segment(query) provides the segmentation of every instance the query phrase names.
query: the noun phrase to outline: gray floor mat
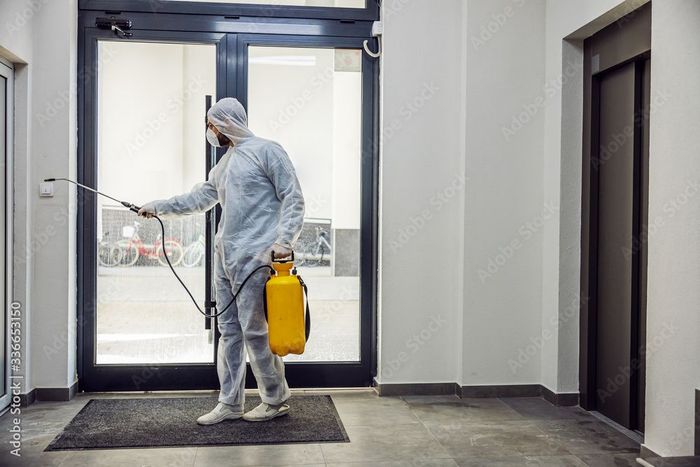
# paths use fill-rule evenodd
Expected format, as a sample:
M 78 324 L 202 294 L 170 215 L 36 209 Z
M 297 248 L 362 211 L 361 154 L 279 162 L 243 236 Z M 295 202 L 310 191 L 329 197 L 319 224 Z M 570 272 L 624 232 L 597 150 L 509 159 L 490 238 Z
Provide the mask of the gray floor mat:
M 150 447 L 241 445 L 340 442 L 349 442 L 348 437 L 331 398 L 327 396 L 295 396 L 288 401 L 291 409 L 288 415 L 266 422 L 252 423 L 241 420 L 227 421 L 211 426 L 199 426 L 195 419 L 216 407 L 217 399 L 208 397 L 169 398 L 92 399 L 86 405 L 48 446 L 45 451 Z M 251 396 L 246 399 L 246 411 L 260 403 L 260 398 Z

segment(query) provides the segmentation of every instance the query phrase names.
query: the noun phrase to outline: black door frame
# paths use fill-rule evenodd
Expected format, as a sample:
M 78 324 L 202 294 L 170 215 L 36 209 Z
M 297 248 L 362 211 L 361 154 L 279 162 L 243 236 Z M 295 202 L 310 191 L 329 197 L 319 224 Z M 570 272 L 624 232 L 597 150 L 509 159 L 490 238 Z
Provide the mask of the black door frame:
M 312 363 L 288 366 L 287 377 L 289 384 L 295 387 L 309 386 L 308 382 L 316 381 L 315 387 L 333 386 L 338 387 L 347 387 L 358 386 L 357 381 L 362 381 L 361 386 L 370 386 L 376 368 L 374 355 L 375 341 L 375 325 L 376 281 L 377 203 L 376 194 L 378 167 L 376 154 L 375 109 L 377 105 L 376 87 L 377 69 L 377 61 L 371 58 L 363 52 L 362 103 L 362 146 L 361 167 L 362 181 L 360 259 L 360 314 L 360 362 L 327 364 L 323 363 Z M 248 47 L 253 46 L 353 48 L 362 50 L 363 38 L 246 34 L 236 35 L 237 78 L 233 84 L 234 94 L 247 109 L 248 101 Z M 255 383 L 252 374 L 247 372 L 247 384 L 251 386 Z
M 598 307 L 597 301 L 598 285 L 597 271 L 598 239 L 598 173 L 595 162 L 600 157 L 600 147 L 598 118 L 600 111 L 599 95 L 600 77 L 607 73 L 630 63 L 635 63 L 635 110 L 640 110 L 642 97 L 641 78 L 645 72 L 644 64 L 651 54 L 651 4 L 647 3 L 584 41 L 584 59 L 583 92 L 584 96 L 583 123 L 581 243 L 579 387 L 581 407 L 587 410 L 596 410 L 596 334 Z M 641 184 L 635 183 L 634 191 L 635 203 L 633 215 L 637 237 L 635 245 L 640 247 L 633 252 L 633 262 L 640 275 L 633 278 L 632 294 L 633 308 L 639 308 L 638 322 L 633 312 L 633 327 L 644 329 L 645 323 L 646 284 L 644 270 L 646 266 L 643 240 L 647 206 L 648 174 L 639 172 L 648 168 L 648 153 L 642 153 L 634 162 L 635 173 L 641 175 Z M 643 395 L 643 368 L 635 369 L 632 361 L 630 379 L 634 379 L 630 401 L 633 427 L 641 432 L 643 426 L 635 392 L 635 382 Z M 636 114 L 635 139 L 636 155 L 641 152 L 642 135 L 647 131 L 643 126 L 648 123 L 648 117 Z M 640 363 L 640 343 L 633 331 L 631 356 Z
M 232 96 L 247 104 L 247 45 L 268 45 L 298 47 L 361 48 L 372 26 L 351 23 L 325 22 L 323 27 L 299 27 L 299 22 L 277 24 L 280 34 L 249 34 L 257 30 L 254 20 L 222 22 L 220 18 L 200 17 L 195 28 L 183 28 L 183 14 L 169 25 L 169 15 L 121 12 L 120 16 L 132 19 L 138 14 L 139 29 L 133 28 L 134 36 L 129 39 L 118 38 L 112 32 L 95 28 L 95 20 L 106 12 L 80 11 L 78 81 L 78 182 L 95 187 L 97 180 L 97 49 L 99 40 L 208 43 L 217 45 L 217 98 Z M 378 102 L 378 62 L 363 53 L 362 104 L 362 197 L 360 283 L 361 297 L 360 344 L 361 362 L 317 363 L 287 363 L 286 379 L 292 387 L 368 387 L 376 373 L 376 298 L 377 264 Z M 218 387 L 215 359 L 213 364 L 126 365 L 95 365 L 96 309 L 97 290 L 96 285 L 96 197 L 90 193 L 80 192 L 78 196 L 78 360 L 79 389 L 87 391 L 122 390 L 160 390 L 213 389 Z M 254 387 L 252 372 L 248 371 L 247 386 Z M 333 32 L 329 35 L 304 35 L 305 32 Z M 147 29 L 157 23 L 157 28 Z
M 370 21 L 379 19 L 380 9 L 379 0 L 366 0 L 364 8 L 319 7 L 303 6 L 288 6 L 256 4 L 228 4 L 211 2 L 153 0 L 79 0 L 79 9 L 100 11 L 119 12 L 202 15 L 210 15 L 223 16 L 231 18 L 242 17 L 299 18 L 304 20 L 313 19 L 348 21 Z

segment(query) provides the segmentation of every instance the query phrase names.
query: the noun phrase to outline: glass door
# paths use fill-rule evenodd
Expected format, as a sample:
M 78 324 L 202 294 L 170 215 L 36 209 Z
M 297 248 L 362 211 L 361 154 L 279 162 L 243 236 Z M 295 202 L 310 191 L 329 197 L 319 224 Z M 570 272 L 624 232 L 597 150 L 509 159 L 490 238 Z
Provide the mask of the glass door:
M 362 39 L 356 38 L 211 34 L 138 31 L 131 39 L 118 39 L 106 32 L 93 30 L 85 36 L 85 66 L 95 71 L 86 75 L 84 85 L 85 120 L 80 181 L 136 205 L 189 191 L 194 184 L 203 181 L 217 157 L 204 140 L 206 103 L 225 96 L 237 97 L 249 111 L 250 127 L 258 136 L 278 141 L 288 151 L 297 171 L 306 199 L 306 220 L 296 251 L 300 273 L 309 286 L 312 321 L 311 337 L 305 355 L 287 357 L 287 379 L 292 387 L 342 387 L 370 385 L 373 365 L 373 309 L 375 292 L 376 170 L 374 119 L 376 63 L 362 52 Z M 167 220 L 164 240 L 156 220 L 145 220 L 107 200 L 80 193 L 80 262 L 82 334 L 81 389 L 99 390 L 217 389 L 216 350 L 219 338 L 215 322 L 209 322 L 198 313 L 164 263 L 163 248 L 170 253 L 178 271 L 201 304 L 211 298 L 211 246 L 216 226 L 214 213 Z M 248 371 L 248 387 L 255 387 L 252 371 Z
M 12 288 L 12 268 L 11 264 L 12 232 L 11 211 L 12 201 L 12 159 L 13 110 L 14 76 L 12 67 L 0 59 L 0 163 L 2 168 L 0 172 L 0 266 L 2 270 L 1 278 L 3 286 L 2 297 L 4 311 L 0 324 L 0 338 L 2 342 L 0 353 L 0 366 L 2 370 L 0 378 L 0 412 L 9 405 L 12 396 L 10 382 L 11 373 L 18 374 L 23 366 L 18 358 L 17 351 L 13 352 L 10 346 L 10 325 L 11 311 L 9 299 Z
M 211 322 L 198 313 L 168 267 L 164 251 L 200 305 L 210 300 L 209 253 L 212 213 L 165 220 L 164 239 L 157 221 L 142 218 L 113 201 L 80 191 L 79 198 L 88 209 L 83 209 L 82 272 L 84 288 L 83 303 L 82 387 L 89 389 L 173 389 L 216 386 L 215 363 L 215 336 Z M 225 91 L 225 36 L 204 34 L 140 33 L 138 40 L 119 40 L 97 31 L 88 51 L 94 71 L 86 80 L 95 93 L 85 100 L 90 107 L 83 156 L 82 183 L 118 198 L 138 205 L 189 191 L 195 184 L 204 181 L 212 164 L 212 151 L 205 138 L 206 112 L 212 100 Z
M 339 38 L 304 38 L 289 36 L 241 35 L 238 39 L 238 62 L 240 66 L 237 93 L 248 110 L 251 130 L 259 136 L 276 141 L 284 147 L 295 166 L 306 201 L 305 224 L 295 250 L 299 272 L 309 287 L 309 298 L 312 316 L 312 332 L 304 355 L 286 357 L 288 379 L 293 386 L 322 386 L 329 382 L 336 386 L 352 386 L 370 383 L 373 286 L 373 258 L 372 235 L 375 216 L 372 196 L 374 181 L 372 78 L 374 63 L 363 51 L 361 41 Z
M 207 96 L 216 95 L 216 44 L 99 41 L 98 46 L 98 173 L 97 184 L 100 190 L 140 205 L 150 200 L 161 199 L 185 192 L 206 177 L 206 152 L 203 138 Z M 101 197 L 97 200 L 97 335 L 96 364 L 143 364 L 214 363 L 212 328 L 205 327 L 203 316 L 192 312 L 192 304 L 172 275 L 164 256 L 166 251 L 178 273 L 189 286 L 198 302 L 204 304 L 205 278 L 205 215 L 198 215 L 165 220 L 166 238 L 161 238 L 159 222 L 138 217 L 114 201 Z

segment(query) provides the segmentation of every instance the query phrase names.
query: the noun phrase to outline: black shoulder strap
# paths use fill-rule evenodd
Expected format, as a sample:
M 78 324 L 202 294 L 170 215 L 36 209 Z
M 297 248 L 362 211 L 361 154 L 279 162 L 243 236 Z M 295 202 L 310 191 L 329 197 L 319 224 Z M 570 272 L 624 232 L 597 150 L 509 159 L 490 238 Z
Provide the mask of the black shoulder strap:
M 307 343 L 310 335 L 311 325 L 310 311 L 308 295 L 308 288 L 304 281 L 302 280 L 301 276 L 297 276 L 303 288 L 306 302 L 305 326 L 305 336 Z
M 268 318 L 267 299 L 267 284 L 271 278 L 272 277 L 268 278 L 265 284 L 262 289 L 263 298 L 262 303 L 263 301 L 264 314 L 266 322 L 269 322 Z

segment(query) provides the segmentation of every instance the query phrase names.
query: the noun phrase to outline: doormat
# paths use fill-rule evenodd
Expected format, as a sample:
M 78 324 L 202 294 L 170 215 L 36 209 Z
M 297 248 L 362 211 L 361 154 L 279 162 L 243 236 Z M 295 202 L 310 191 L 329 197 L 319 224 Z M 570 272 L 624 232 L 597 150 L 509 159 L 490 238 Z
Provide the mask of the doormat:
M 218 403 L 216 397 L 169 398 L 91 399 L 54 440 L 48 446 L 45 451 L 134 448 L 204 446 L 250 445 L 306 443 L 350 442 L 330 395 L 317 396 L 294 396 L 289 400 L 290 414 L 265 422 L 247 422 L 243 420 L 228 420 L 213 426 L 200 426 L 195 422 L 198 417 L 212 410 Z M 261 403 L 259 396 L 248 396 L 245 404 L 246 412 Z

